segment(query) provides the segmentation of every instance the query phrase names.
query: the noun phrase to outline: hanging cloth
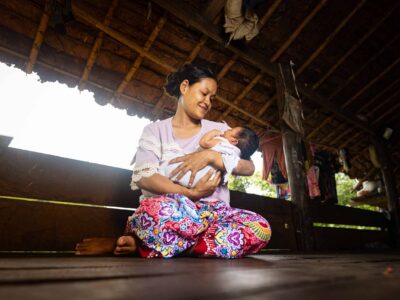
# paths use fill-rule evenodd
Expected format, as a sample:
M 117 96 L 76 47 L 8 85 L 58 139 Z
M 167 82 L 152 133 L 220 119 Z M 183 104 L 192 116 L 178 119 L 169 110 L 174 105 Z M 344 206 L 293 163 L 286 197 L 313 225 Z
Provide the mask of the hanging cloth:
M 265 134 L 261 137 L 260 142 L 260 146 L 263 156 L 263 166 L 262 179 L 265 180 L 267 179 L 271 171 L 274 159 L 275 158 L 278 165 L 281 173 L 284 178 L 288 178 L 287 173 L 285 162 L 283 147 L 281 134 L 273 133 L 275 134 Z
M 296 86 L 295 74 L 293 70 L 293 65 L 294 65 L 292 61 L 290 61 L 290 65 L 292 78 L 297 98 L 287 92 L 288 88 L 283 80 L 285 90 L 284 95 L 284 101 L 283 110 L 281 118 L 292 130 L 304 136 L 304 129 L 302 123 L 304 118 L 302 110 L 302 105 L 300 96 Z M 279 68 L 283 78 L 283 71 L 281 66 L 279 63 Z
M 231 33 L 228 44 L 232 39 L 236 40 L 244 38 L 248 41 L 252 39 L 259 33 L 258 22 L 258 17 L 251 8 L 246 8 L 243 14 L 242 8 L 243 0 L 227 0 L 225 7 L 225 23 L 224 25 L 226 33 Z

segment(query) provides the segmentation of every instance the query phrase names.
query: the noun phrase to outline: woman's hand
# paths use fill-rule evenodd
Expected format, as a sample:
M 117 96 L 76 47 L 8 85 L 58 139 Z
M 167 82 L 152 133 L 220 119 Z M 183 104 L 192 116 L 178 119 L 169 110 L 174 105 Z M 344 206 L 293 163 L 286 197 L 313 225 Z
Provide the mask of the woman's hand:
M 216 189 L 218 187 L 221 180 L 221 172 L 217 171 L 212 179 L 210 179 L 213 173 L 213 170 L 209 170 L 204 177 L 201 178 L 194 188 L 190 189 L 189 190 L 190 193 L 189 198 L 192 200 L 196 200 L 212 195 Z
M 185 155 L 174 159 L 169 162 L 169 164 L 180 163 L 180 165 L 174 170 L 170 173 L 170 178 L 174 178 L 176 175 L 176 180 L 179 181 L 187 172 L 191 171 L 191 176 L 189 182 L 189 187 L 192 186 L 193 182 L 198 171 L 202 169 L 208 165 L 212 165 L 214 168 L 219 169 L 215 163 L 217 154 L 219 158 L 223 167 L 222 159 L 220 158 L 220 154 L 214 151 L 210 150 L 204 150 Z

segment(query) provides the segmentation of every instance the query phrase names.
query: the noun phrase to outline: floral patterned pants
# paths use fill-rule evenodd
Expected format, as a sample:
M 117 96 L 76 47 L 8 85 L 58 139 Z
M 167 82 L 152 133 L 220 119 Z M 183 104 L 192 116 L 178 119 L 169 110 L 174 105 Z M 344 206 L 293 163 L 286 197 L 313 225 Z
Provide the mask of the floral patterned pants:
M 271 231 L 269 224 L 264 218 L 257 214 L 249 211 L 230 207 L 224 202 L 217 199 L 204 201 L 193 202 L 185 196 L 177 194 L 170 194 L 143 199 L 139 207 L 128 220 L 125 232 L 134 236 L 138 245 L 138 250 L 142 257 L 172 257 L 190 249 L 191 255 L 198 256 L 232 258 L 239 258 L 249 254 L 257 253 L 260 249 L 266 246 L 270 239 Z

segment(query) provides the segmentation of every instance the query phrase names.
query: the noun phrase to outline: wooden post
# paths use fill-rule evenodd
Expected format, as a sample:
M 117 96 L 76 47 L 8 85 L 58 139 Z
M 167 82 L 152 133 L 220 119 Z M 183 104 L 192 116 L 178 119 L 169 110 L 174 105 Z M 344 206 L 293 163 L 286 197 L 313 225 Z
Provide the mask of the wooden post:
M 388 153 L 386 148 L 385 141 L 380 137 L 375 136 L 373 139 L 374 146 L 375 145 L 379 161 L 381 165 L 380 171 L 385 187 L 386 196 L 388 200 L 388 208 L 390 213 L 391 219 L 391 236 L 395 247 L 398 248 L 400 247 L 400 201 L 399 196 L 396 189 L 396 184 L 394 174 L 392 169 L 392 165 L 388 159 Z
M 299 250 L 307 252 L 314 250 L 314 241 L 313 228 L 308 190 L 306 184 L 306 176 L 304 168 L 304 161 L 302 153 L 302 138 L 300 134 L 292 130 L 281 120 L 281 128 L 286 165 L 289 183 L 294 210 L 294 221 L 296 228 L 296 236 Z M 278 106 L 280 113 L 283 110 L 285 98 L 285 91 L 291 95 L 295 95 L 294 84 L 291 73 L 291 69 L 289 64 L 278 64 L 277 77 L 276 83 L 277 83 Z

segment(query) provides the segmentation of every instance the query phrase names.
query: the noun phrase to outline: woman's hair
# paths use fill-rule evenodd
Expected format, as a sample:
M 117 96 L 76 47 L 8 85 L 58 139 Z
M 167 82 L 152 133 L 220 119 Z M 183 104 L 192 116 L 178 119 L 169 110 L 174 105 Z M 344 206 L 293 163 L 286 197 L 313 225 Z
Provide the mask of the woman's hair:
M 180 86 L 183 80 L 188 80 L 190 85 L 194 84 L 205 78 L 211 78 L 217 81 L 215 74 L 209 69 L 204 67 L 198 66 L 191 64 L 185 64 L 179 69 L 175 72 L 168 75 L 164 89 L 167 94 L 178 99 L 181 95 L 180 90 Z

